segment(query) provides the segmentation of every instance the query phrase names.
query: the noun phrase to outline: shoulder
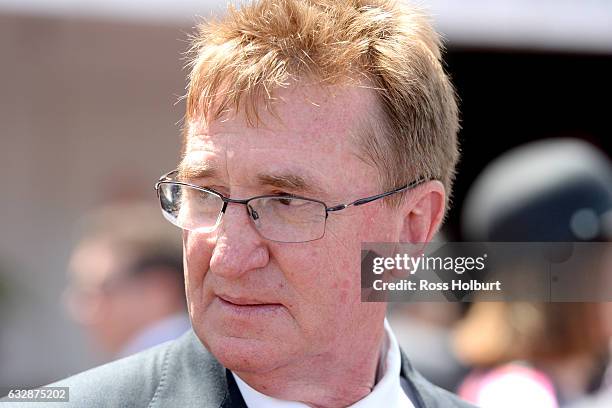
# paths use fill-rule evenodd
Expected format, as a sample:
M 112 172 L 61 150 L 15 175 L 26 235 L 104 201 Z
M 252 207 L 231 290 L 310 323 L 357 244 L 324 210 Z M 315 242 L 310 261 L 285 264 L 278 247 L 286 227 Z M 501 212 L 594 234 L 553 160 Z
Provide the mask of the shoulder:
M 461 399 L 456 395 L 433 384 L 424 378 L 419 376 L 420 378 L 413 382 L 422 400 L 422 406 L 428 408 L 476 408 L 475 406 Z
M 404 387 L 417 408 L 476 408 L 474 406 L 455 395 L 431 383 L 413 368 L 405 354 L 402 351 L 402 376 L 408 381 Z
M 66 387 L 68 391 L 68 403 L 56 403 L 58 407 L 120 407 L 141 406 L 146 407 L 153 398 L 163 376 L 169 353 L 173 345 L 171 341 L 148 350 L 89 370 L 45 386 L 46 387 Z M 39 403 L 22 403 L 15 401 L 13 405 L 6 399 L 1 402 L 9 402 L 8 406 L 29 407 L 41 406 Z
M 124 406 L 146 406 L 154 397 L 167 372 L 167 367 L 170 354 L 175 344 L 171 341 L 139 353 L 89 370 L 49 385 L 55 387 L 69 387 L 69 394 L 70 406 L 78 407 L 101 406 L 113 407 Z
M 150 407 L 179 406 L 183 408 L 194 407 L 202 408 L 209 407 L 219 407 L 227 396 L 227 385 L 225 369 L 205 348 L 191 329 L 180 338 L 163 344 L 126 358 L 109 363 L 48 385 L 55 387 L 69 387 L 69 403 L 57 403 L 58 408 L 64 406 L 77 408 L 86 407 Z M 40 406 L 34 402 L 31 406 Z M 19 407 L 26 406 L 19 403 Z

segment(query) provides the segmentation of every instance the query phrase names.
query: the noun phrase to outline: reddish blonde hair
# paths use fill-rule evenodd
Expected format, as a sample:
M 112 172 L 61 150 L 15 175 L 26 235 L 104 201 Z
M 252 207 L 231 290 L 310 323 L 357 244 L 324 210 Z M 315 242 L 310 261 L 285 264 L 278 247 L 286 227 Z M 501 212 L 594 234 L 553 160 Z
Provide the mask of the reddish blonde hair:
M 380 102 L 380 111 L 374 113 L 360 136 L 360 145 L 364 158 L 379 168 L 383 187 L 394 188 L 420 177 L 437 179 L 443 182 L 449 197 L 459 154 L 457 141 L 458 115 L 455 92 L 441 64 L 441 42 L 426 16 L 416 8 L 399 2 L 382 0 L 260 0 L 245 4 L 238 8 L 230 7 L 227 14 L 220 19 L 201 23 L 192 39 L 186 118 L 186 136 L 189 124 L 196 120 L 214 121 L 227 112 L 243 110 L 251 126 L 259 121 L 258 112 L 263 100 L 265 108 L 270 109 L 274 101 L 274 90 L 305 78 L 316 78 L 321 85 L 365 83 L 375 91 Z

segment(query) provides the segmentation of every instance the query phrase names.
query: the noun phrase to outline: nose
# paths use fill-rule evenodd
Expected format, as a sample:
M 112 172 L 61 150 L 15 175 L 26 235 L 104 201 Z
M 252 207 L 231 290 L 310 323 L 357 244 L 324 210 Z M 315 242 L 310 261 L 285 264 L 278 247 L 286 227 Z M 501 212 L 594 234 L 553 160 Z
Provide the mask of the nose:
M 265 267 L 269 261 L 269 254 L 266 242 L 257 231 L 248 212 L 243 205 L 230 203 L 226 208 L 220 223 L 216 231 L 216 239 L 210 262 L 210 272 L 218 276 L 228 279 L 235 279 L 252 270 Z

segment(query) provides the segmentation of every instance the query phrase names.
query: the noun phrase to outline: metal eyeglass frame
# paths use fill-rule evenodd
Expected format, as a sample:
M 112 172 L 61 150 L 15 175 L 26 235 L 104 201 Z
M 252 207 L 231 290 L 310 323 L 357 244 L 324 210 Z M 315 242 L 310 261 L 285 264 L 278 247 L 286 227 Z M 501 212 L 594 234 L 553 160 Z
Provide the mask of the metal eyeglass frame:
M 289 194 L 276 195 L 272 194 L 256 196 L 245 199 L 234 199 L 226 197 L 214 190 L 189 183 L 175 180 L 171 178 L 179 172 L 175 169 L 162 175 L 154 185 L 158 198 L 160 198 L 160 185 L 166 183 L 188 186 L 197 190 L 209 193 L 219 197 L 223 202 L 223 206 L 220 211 L 217 225 L 220 219 L 225 212 L 229 203 L 242 204 L 247 207 L 247 212 L 252 219 L 256 220 L 249 208 L 248 202 L 256 199 L 267 198 L 293 198 L 305 200 L 318 203 L 324 206 L 325 210 L 325 220 L 327 220 L 329 213 L 340 211 L 352 206 L 360 206 L 385 197 L 405 191 L 409 190 L 428 180 L 429 179 L 422 178 L 398 188 L 379 194 L 358 199 L 346 204 L 341 204 L 329 207 L 325 202 L 307 197 Z M 299 242 L 307 242 L 322 239 L 325 233 L 326 226 L 325 224 L 321 237 L 315 239 Z M 276 241 L 280 243 L 285 241 Z

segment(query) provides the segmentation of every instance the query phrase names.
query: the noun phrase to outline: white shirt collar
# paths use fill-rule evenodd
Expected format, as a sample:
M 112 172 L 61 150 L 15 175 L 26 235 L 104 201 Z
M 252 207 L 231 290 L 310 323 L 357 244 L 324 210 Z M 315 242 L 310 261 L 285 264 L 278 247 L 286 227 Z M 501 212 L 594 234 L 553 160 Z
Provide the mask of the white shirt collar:
M 383 374 L 378 380 L 370 394 L 353 404 L 347 408 L 377 408 L 381 407 L 398 408 L 414 408 L 413 404 L 403 391 L 400 384 L 401 356 L 399 346 L 395 337 L 386 319 L 384 322 L 385 336 L 383 343 L 383 351 L 379 365 L 379 372 Z M 250 408 L 308 408 L 306 404 L 299 402 L 280 400 L 261 393 L 251 387 L 238 376 L 232 372 L 237 384 L 246 404 Z

